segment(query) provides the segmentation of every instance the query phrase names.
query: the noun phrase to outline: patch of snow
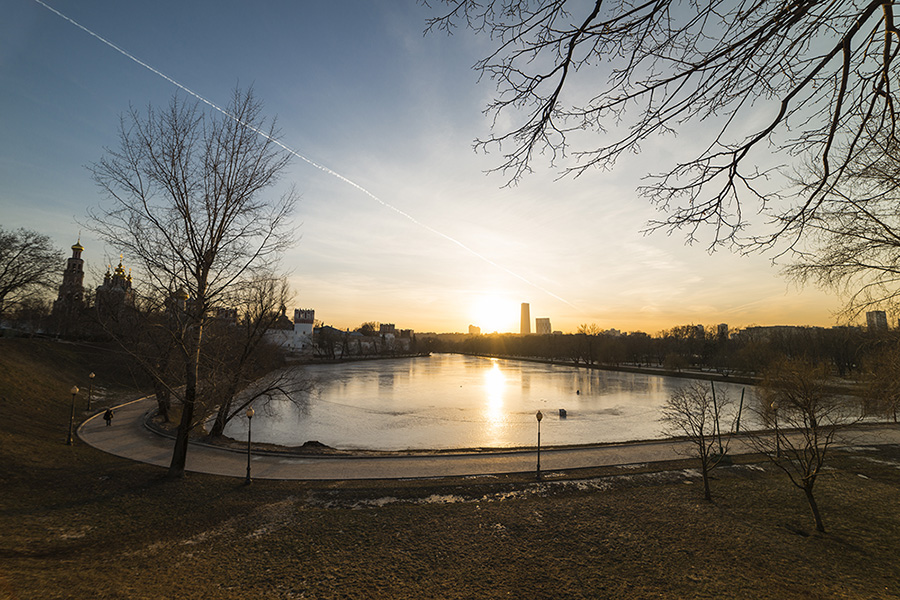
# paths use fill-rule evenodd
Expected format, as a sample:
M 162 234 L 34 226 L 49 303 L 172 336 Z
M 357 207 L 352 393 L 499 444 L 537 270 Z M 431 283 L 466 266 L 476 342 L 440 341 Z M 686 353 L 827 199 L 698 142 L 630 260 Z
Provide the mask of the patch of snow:
M 418 504 L 444 504 L 464 502 L 467 500 L 461 496 L 455 495 L 440 495 L 434 494 L 418 502 Z

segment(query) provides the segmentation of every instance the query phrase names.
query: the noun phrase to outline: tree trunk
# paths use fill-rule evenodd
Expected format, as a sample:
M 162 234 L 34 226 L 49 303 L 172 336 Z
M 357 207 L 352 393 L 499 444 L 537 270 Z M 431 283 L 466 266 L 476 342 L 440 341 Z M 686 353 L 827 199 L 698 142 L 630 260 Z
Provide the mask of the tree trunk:
M 710 487 L 709 482 L 709 470 L 708 466 L 704 465 L 702 469 L 702 476 L 704 488 L 704 499 L 709 502 L 712 502 Z
M 817 503 L 813 495 L 813 491 L 811 487 L 804 487 L 804 491 L 809 505 L 814 517 L 816 524 L 816 528 L 820 533 L 825 533 L 825 529 Z
M 224 397 L 217 414 L 212 428 L 208 437 L 216 438 L 222 436 L 225 428 L 230 419 L 229 415 L 232 411 L 233 402 L 236 394 L 237 385 L 230 385 L 224 393 Z
M 184 478 L 189 438 L 193 420 L 197 392 L 199 368 L 200 343 L 202 335 L 202 324 L 196 324 L 192 333 L 191 346 L 187 356 L 185 391 L 181 418 L 177 432 L 172 458 L 167 476 L 171 478 Z
M 229 400 L 221 404 L 214 422 L 209 434 L 209 437 L 216 438 L 223 436 L 224 428 L 227 422 L 227 415 L 231 408 L 231 401 Z

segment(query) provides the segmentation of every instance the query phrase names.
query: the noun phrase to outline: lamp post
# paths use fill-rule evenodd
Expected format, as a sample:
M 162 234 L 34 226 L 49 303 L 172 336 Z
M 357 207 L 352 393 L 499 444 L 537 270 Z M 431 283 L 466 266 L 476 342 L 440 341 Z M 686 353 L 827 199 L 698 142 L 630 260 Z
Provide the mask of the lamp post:
M 91 372 L 88 377 L 89 377 L 89 381 L 88 400 L 87 410 L 90 412 L 92 408 L 92 388 L 93 380 L 95 377 L 95 373 Z
M 540 426 L 543 415 L 539 410 L 536 414 L 537 426 L 537 461 L 536 476 L 539 481 L 541 478 L 540 453 Z
M 248 485 L 252 483 L 251 472 L 251 443 L 252 423 L 252 419 L 255 413 L 252 407 L 248 407 L 245 414 L 246 414 L 248 421 L 247 459 L 247 466 L 245 484 Z
M 780 439 L 778 425 L 778 416 L 777 414 L 778 406 L 777 402 L 772 402 L 771 407 L 773 411 L 774 425 L 775 430 L 776 452 L 776 458 L 780 458 Z
M 73 445 L 73 431 L 75 412 L 75 406 L 76 396 L 80 389 L 76 386 L 73 386 L 70 391 L 72 395 L 72 400 L 70 417 L 69 428 L 68 432 L 67 445 Z

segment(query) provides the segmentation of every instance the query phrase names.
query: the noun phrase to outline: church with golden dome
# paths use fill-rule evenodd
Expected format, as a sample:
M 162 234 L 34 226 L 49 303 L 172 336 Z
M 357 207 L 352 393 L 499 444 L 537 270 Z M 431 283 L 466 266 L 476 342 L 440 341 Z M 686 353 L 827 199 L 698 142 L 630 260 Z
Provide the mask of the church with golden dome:
M 130 271 L 126 274 L 122 261 L 122 255 L 120 261 L 115 270 L 109 265 L 105 274 L 103 283 L 95 289 L 95 304 L 98 311 L 102 314 L 108 314 L 119 311 L 122 307 L 133 305 L 134 299 L 132 288 L 132 277 Z
M 85 250 L 79 241 L 71 247 L 72 255 L 67 261 L 57 298 L 53 304 L 53 321 L 59 334 L 66 334 L 84 330 L 87 324 L 84 318 L 85 310 L 90 308 L 90 298 L 85 294 L 84 279 L 84 260 L 81 255 Z M 115 270 L 109 265 L 102 284 L 96 288 L 93 297 L 93 306 L 96 310 L 96 316 L 105 317 L 116 316 L 122 308 L 134 305 L 134 295 L 130 270 L 126 273 L 121 257 Z

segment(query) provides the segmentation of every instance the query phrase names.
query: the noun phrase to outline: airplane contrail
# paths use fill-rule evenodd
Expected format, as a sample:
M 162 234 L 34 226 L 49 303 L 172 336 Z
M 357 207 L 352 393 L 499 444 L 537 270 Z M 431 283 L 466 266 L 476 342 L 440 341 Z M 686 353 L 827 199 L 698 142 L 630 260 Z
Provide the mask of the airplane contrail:
M 486 263 L 516 278 L 530 286 L 574 308 L 578 308 L 563 298 L 487 257 L 458 240 L 433 228 L 400 209 L 383 200 L 365 188 L 331 169 L 315 162 L 262 131 L 243 121 L 216 104 L 133 55 L 124 49 L 84 26 L 41 0 L 32 0 L 111 48 L 222 114 L 270 141 L 304 162 L 334 177 L 355 188 L 378 203 L 424 229 L 456 245 Z

